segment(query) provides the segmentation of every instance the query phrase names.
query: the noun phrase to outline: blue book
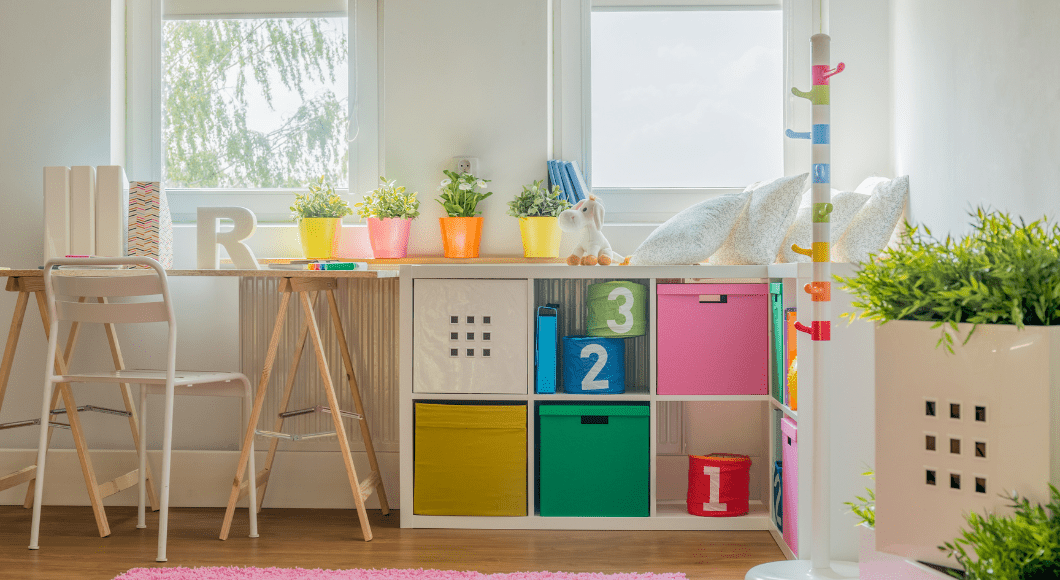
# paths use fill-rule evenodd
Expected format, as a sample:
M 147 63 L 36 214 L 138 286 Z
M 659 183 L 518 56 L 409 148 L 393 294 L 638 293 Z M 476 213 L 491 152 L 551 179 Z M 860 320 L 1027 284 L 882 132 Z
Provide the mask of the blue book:
M 557 172 L 561 181 L 561 186 L 563 189 L 565 199 L 573 205 L 577 203 L 578 201 L 573 182 L 569 173 L 566 168 L 565 162 L 561 161 L 556 161 L 557 167 Z
M 577 201 L 585 199 L 588 193 L 588 189 L 583 177 L 581 174 L 576 161 L 565 162 L 565 167 L 570 177 L 574 189 L 573 190 Z
M 547 163 L 549 182 L 549 190 L 550 194 L 556 187 L 563 189 L 563 187 L 558 170 L 558 161 L 554 160 L 548 160 Z M 566 190 L 563 193 L 563 198 L 566 199 Z
M 558 323 L 558 304 L 549 304 L 537 308 L 535 342 L 535 393 L 542 394 L 552 394 L 556 392 Z

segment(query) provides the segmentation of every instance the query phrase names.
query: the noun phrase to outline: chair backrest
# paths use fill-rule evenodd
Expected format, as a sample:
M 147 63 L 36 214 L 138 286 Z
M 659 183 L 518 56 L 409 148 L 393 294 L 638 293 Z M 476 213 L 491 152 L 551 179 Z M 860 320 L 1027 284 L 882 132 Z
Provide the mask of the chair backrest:
M 53 324 L 63 320 L 75 322 L 124 324 L 133 323 L 168 322 L 173 329 L 175 322 L 165 271 L 157 261 L 143 257 L 124 257 L 120 258 L 74 258 L 49 260 L 45 266 L 44 279 L 48 305 Z M 135 302 L 108 302 L 108 298 L 148 297 L 153 296 L 161 299 Z M 147 266 L 147 270 L 105 269 L 132 265 Z M 56 271 L 53 266 L 65 267 Z

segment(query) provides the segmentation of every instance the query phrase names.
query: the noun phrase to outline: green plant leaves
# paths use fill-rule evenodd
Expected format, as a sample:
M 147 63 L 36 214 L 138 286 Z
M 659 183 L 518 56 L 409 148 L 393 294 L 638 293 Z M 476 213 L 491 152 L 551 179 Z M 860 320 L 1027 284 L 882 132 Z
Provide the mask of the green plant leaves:
M 374 217 L 382 219 L 387 218 L 414 219 L 419 216 L 419 202 L 416 192 L 405 194 L 405 186 L 396 186 L 396 180 L 389 180 L 380 176 L 380 187 L 364 195 L 363 201 L 355 205 L 358 215 L 362 218 Z
M 347 202 L 339 197 L 327 181 L 325 176 L 321 176 L 318 182 L 308 185 L 308 193 L 296 194 L 295 203 L 290 208 L 292 212 L 292 219 L 297 222 L 304 218 L 340 218 L 351 214 L 352 210 Z
M 522 193 L 508 203 L 509 207 L 508 215 L 519 218 L 544 216 L 553 217 L 558 216 L 561 212 L 570 207 L 570 202 L 560 198 L 562 191 L 557 185 L 549 195 L 547 188 L 541 188 L 542 180 L 538 180 L 529 185 L 524 185 Z
M 875 508 L 876 500 L 873 488 L 866 488 L 866 496 L 855 496 L 856 502 L 844 502 L 845 505 L 849 507 L 852 513 L 859 518 L 858 525 L 863 525 L 869 528 L 875 528 Z M 869 471 L 861 474 L 874 479 L 874 472 Z
M 473 217 L 482 213 L 476 210 L 478 203 L 492 195 L 492 192 L 482 193 L 476 190 L 480 187 L 484 187 L 490 180 L 482 179 L 468 173 L 459 174 L 449 170 L 443 170 L 448 179 L 443 180 L 439 189 L 442 193 L 436 201 L 442 205 L 449 217 Z
M 1011 497 L 1015 513 L 1010 517 L 973 513 L 966 515 L 967 529 L 962 529 L 960 537 L 938 548 L 955 559 L 965 571 L 965 580 L 1046 580 L 1060 577 L 1060 491 L 1050 484 L 1051 500 L 1047 506 L 1032 506 L 1027 498 L 1021 498 L 1015 494 Z
M 1049 225 L 1044 217 L 1027 225 L 1021 218 L 1018 223 L 1005 213 L 978 208 L 973 214 L 973 232 L 960 240 L 934 238 L 927 226 L 907 227 L 898 246 L 884 251 L 876 259 L 862 264 L 859 272 L 850 278 L 835 277 L 857 297 L 853 305 L 861 311 L 840 315 L 849 319 L 938 321 L 943 333 L 938 342 L 952 352 L 957 323 L 987 324 L 1048 325 L 1060 323 L 1060 225 Z

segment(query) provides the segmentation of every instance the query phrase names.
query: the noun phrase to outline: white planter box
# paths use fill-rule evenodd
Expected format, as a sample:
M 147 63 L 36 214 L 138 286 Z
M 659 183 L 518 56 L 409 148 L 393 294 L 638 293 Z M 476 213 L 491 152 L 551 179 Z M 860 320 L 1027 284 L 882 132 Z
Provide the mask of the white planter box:
M 859 526 L 860 541 L 859 560 L 859 580 L 927 580 L 952 579 L 952 577 L 907 560 L 901 557 L 877 551 L 875 529 Z
M 877 546 L 881 551 L 920 561 L 956 566 L 936 547 L 957 537 L 969 511 L 1011 512 L 1001 494 L 1014 490 L 1036 502 L 1049 502 L 1048 482 L 1060 486 L 1060 327 L 1027 327 L 1022 332 L 1010 325 L 980 325 L 966 345 L 959 344 L 971 329 L 971 324 L 960 324 L 953 355 L 937 344 L 942 329 L 932 329 L 930 322 L 894 321 L 876 327 L 876 418 Z

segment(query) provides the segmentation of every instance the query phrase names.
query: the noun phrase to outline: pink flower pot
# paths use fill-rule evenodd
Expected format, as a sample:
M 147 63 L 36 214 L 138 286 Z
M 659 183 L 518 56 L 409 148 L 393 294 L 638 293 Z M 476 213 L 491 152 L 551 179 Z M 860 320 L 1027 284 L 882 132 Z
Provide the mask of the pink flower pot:
M 411 218 L 381 218 L 369 217 L 367 220 L 370 244 L 372 248 L 374 258 L 406 258 L 407 249 L 410 233 Z

